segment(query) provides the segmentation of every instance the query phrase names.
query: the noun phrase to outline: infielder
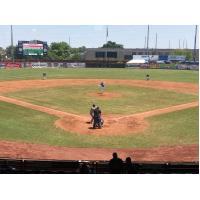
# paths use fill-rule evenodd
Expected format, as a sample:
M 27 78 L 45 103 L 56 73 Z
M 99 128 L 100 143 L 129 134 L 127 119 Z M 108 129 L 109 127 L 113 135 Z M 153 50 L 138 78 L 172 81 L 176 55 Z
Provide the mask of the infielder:
M 105 89 L 105 83 L 103 82 L 102 81 L 99 85 L 99 89 L 101 93 L 103 93 Z

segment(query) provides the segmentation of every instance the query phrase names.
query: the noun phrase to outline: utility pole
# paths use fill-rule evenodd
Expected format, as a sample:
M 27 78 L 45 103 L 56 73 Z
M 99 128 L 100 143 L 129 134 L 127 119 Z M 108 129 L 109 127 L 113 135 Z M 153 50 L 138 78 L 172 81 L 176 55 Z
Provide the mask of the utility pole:
M 69 47 L 71 45 L 70 42 L 71 44 L 70 37 L 69 35 L 69 43 L 68 41 Z
M 108 53 L 107 48 L 109 47 L 106 47 L 105 55 L 106 59 L 106 67 L 108 67 L 108 54 L 107 56 Z M 108 38 L 108 34 L 109 36 L 108 29 L 108 25 L 106 28 L 106 44 L 107 46 Z
M 148 24 L 147 35 L 147 54 L 149 60 L 149 26 Z
M 145 35 L 144 47 L 145 50 L 146 48 L 146 37 Z
M 156 32 L 156 36 L 155 47 L 155 56 L 157 52 L 157 34 Z
M 185 38 L 183 41 L 183 50 L 185 46 Z
M 196 47 L 197 33 L 197 24 L 195 27 L 195 32 L 194 43 L 193 56 L 193 60 L 195 63 L 196 59 Z
M 14 53 L 13 40 L 13 31 L 12 24 L 10 28 L 11 28 L 11 52 L 12 62 L 14 62 Z
M 179 50 L 180 48 L 180 38 L 179 40 Z

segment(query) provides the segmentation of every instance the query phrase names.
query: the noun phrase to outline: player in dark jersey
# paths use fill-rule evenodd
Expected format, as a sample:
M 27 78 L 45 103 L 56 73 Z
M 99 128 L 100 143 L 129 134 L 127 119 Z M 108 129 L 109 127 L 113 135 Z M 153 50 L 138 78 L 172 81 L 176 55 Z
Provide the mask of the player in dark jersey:
M 93 104 L 90 110 L 90 113 L 91 119 L 90 123 L 93 123 L 94 119 L 94 110 L 98 107 L 94 104 Z
M 97 107 L 94 111 L 94 115 L 93 120 L 94 118 L 93 128 L 97 128 L 95 127 L 101 128 L 102 126 L 102 124 L 101 111 L 99 107 Z

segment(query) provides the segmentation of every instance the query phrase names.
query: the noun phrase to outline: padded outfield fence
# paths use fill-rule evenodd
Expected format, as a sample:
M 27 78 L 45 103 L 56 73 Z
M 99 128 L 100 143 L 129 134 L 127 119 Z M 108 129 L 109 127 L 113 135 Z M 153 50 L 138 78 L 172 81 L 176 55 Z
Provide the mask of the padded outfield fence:
M 68 61 L 28 61 L 4 62 L 0 62 L 0 69 L 4 69 L 4 68 L 8 69 L 17 68 L 86 68 L 84 67 L 91 68 L 123 68 L 128 67 L 125 62 L 117 62 L 111 61 L 107 62 L 103 61 L 81 61 L 83 60 L 77 61 L 70 60 Z M 199 64 L 197 63 L 193 64 L 188 62 L 189 63 L 165 64 L 158 64 L 154 63 L 146 64 L 140 64 L 130 67 L 132 68 L 153 69 L 163 69 L 192 70 L 199 70 Z

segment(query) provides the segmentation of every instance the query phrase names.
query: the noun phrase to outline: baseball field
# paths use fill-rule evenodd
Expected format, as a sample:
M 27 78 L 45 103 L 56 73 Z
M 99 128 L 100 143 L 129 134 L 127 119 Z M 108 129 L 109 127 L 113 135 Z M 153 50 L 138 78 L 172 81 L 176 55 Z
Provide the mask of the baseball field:
M 199 133 L 199 122 L 198 115 L 199 109 L 198 94 L 199 88 L 198 71 L 183 70 L 135 69 L 92 69 L 88 68 L 82 69 L 48 69 L 32 69 L 0 70 L 0 157 L 19 158 L 48 159 L 87 160 L 107 160 L 111 158 L 112 152 L 116 151 L 119 155 L 123 159 L 129 156 L 134 160 L 139 161 L 167 161 L 187 162 L 199 160 Z M 90 108 L 93 103 L 97 105 L 101 108 L 104 121 L 104 125 L 102 129 L 92 129 L 89 112 Z M 98 86 L 102 80 L 105 84 L 105 91 L 101 93 Z M 45 72 L 47 75 L 47 79 L 43 80 L 41 75 Z M 150 75 L 150 81 L 145 80 L 146 73 Z

